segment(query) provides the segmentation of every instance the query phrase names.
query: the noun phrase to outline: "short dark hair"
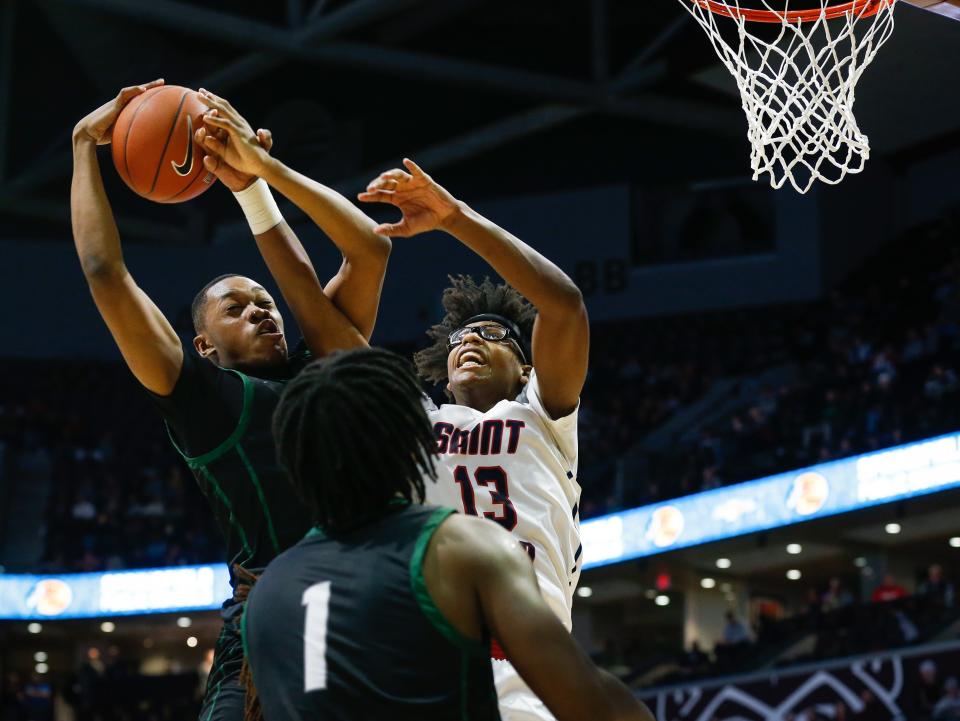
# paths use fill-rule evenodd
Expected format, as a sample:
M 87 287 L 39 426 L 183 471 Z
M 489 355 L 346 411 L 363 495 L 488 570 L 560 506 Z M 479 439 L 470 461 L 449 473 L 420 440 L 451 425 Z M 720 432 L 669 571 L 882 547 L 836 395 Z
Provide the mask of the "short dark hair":
M 204 325 L 203 318 L 207 300 L 207 294 L 210 288 L 225 279 L 235 277 L 243 277 L 239 274 L 235 273 L 227 273 L 218 276 L 206 283 L 195 296 L 191 304 L 191 317 L 195 332 L 200 333 Z
M 414 359 L 418 374 L 425 380 L 436 383 L 445 383 L 447 379 L 448 336 L 468 319 L 481 314 L 495 314 L 503 316 L 514 322 L 529 342 L 537 310 L 517 290 L 505 283 L 495 284 L 486 276 L 479 285 L 470 275 L 448 276 L 451 284 L 443 293 L 442 304 L 446 313 L 441 322 L 431 327 L 426 333 L 433 341 L 432 345 L 415 353 Z
M 409 362 L 391 351 L 367 348 L 335 353 L 309 365 L 287 384 L 273 417 L 273 432 L 279 462 L 304 502 L 310 518 L 328 533 L 345 532 L 379 516 L 395 498 L 422 503 L 425 491 L 424 476 L 436 479 L 434 460 L 438 446 L 423 404 L 423 392 Z

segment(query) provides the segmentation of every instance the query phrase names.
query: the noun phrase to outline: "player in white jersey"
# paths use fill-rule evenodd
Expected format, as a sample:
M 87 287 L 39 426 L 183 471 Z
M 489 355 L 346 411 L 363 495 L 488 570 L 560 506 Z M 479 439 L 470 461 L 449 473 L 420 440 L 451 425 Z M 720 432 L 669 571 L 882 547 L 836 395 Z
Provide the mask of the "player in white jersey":
M 446 231 L 486 260 L 509 285 L 478 284 L 468 277 L 455 278 L 443 297 L 445 318 L 427 332 L 435 344 L 416 355 L 420 376 L 444 384 L 451 403 L 429 408 L 439 445 L 438 481 L 428 486 L 427 502 L 450 505 L 470 514 L 488 517 L 516 535 L 531 556 L 543 597 L 567 628 L 571 629 L 571 606 L 582 563 L 578 512 L 580 489 L 577 483 L 577 411 L 587 369 L 589 346 L 589 322 L 580 292 L 570 278 L 538 252 L 453 197 L 411 161 L 405 159 L 406 170 L 396 169 L 379 175 L 358 198 L 363 201 L 392 203 L 404 214 L 399 222 L 379 226 L 376 231 L 392 237 L 407 237 L 437 229 Z M 553 718 L 508 662 L 511 639 L 496 639 L 493 649 L 495 675 L 502 717 L 507 721 Z
M 451 506 L 473 515 L 484 515 L 517 535 L 532 558 L 543 595 L 565 626 L 570 630 L 572 597 L 579 575 L 581 550 L 577 515 L 580 489 L 576 481 L 577 453 L 577 411 L 555 421 L 543 408 L 536 371 L 532 371 L 526 384 L 516 398 L 502 400 L 485 412 L 455 403 L 427 407 L 439 442 L 438 482 L 427 489 L 427 502 Z M 474 331 L 468 324 L 463 344 L 456 349 L 464 356 L 478 352 L 472 347 Z M 494 322 L 492 314 L 485 314 L 479 323 L 509 327 L 509 318 Z

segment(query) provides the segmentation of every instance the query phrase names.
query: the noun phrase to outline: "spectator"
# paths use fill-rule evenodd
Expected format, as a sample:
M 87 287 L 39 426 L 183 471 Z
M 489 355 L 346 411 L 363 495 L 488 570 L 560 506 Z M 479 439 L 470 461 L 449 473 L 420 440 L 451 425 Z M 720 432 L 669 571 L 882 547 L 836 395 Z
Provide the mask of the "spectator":
M 871 601 L 875 603 L 882 602 L 896 601 L 908 595 L 906 589 L 897 583 L 892 574 L 886 573 L 883 578 L 882 582 L 875 588 L 871 595 Z
M 938 671 L 935 661 L 926 658 L 919 666 L 920 677 L 917 692 L 915 708 L 915 714 L 918 719 L 927 719 L 931 718 L 935 707 L 942 695 L 943 690 L 938 678 Z
M 726 624 L 723 631 L 722 639 L 716 643 L 714 649 L 717 665 L 722 672 L 732 672 L 736 666 L 742 662 L 751 643 L 751 637 L 747 628 L 735 615 L 732 611 L 727 611 L 726 616 Z
M 954 585 L 944 578 L 942 565 L 933 563 L 928 569 L 928 577 L 919 587 L 918 594 L 937 607 L 948 608 L 952 607 L 954 602 Z
M 21 707 L 21 720 L 26 721 L 53 721 L 53 692 L 51 684 L 38 674 L 32 673 L 30 679 L 23 687 Z
M 698 641 L 694 640 L 691 644 L 690 649 L 682 656 L 680 665 L 689 673 L 701 673 L 709 664 L 709 657 L 701 649 Z
M 89 499 L 85 497 L 81 497 L 74 505 L 72 511 L 72 515 L 74 519 L 82 521 L 92 521 L 96 516 L 96 508 Z
M 960 719 L 960 685 L 956 677 L 948 677 L 944 684 L 944 695 L 935 705 L 933 711 L 933 717 L 935 720 L 946 719 Z
M 949 368 L 945 368 L 940 364 L 935 364 L 927 380 L 924 385 L 924 392 L 927 398 L 933 400 L 938 400 L 946 394 L 954 392 L 957 388 L 957 377 L 955 372 Z
M 744 623 L 739 620 L 732 611 L 728 611 L 725 616 L 727 621 L 723 633 L 723 642 L 726 646 L 731 647 L 750 643 L 750 635 Z
M 832 577 L 829 582 L 828 588 L 822 597 L 821 602 L 822 609 L 824 613 L 828 613 L 850 605 L 853 601 L 851 594 L 843 587 L 840 579 L 836 577 Z
M 106 670 L 105 665 L 101 658 L 100 650 L 95 647 L 88 647 L 85 659 L 78 672 L 76 685 L 77 699 L 77 705 L 81 718 L 95 718 L 100 711 L 98 703 L 101 686 Z

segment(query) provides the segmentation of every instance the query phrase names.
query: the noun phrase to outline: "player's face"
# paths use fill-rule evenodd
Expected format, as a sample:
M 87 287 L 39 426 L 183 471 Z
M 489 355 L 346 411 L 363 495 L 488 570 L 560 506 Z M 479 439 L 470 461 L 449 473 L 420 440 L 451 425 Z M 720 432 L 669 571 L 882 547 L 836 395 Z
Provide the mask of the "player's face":
M 263 287 L 246 277 L 234 276 L 222 280 L 208 290 L 205 311 L 205 326 L 194 342 L 201 355 L 210 358 L 222 367 L 241 370 L 271 369 L 282 365 L 287 361 L 287 346 L 282 319 L 271 296 Z
M 477 332 L 466 332 L 450 350 L 448 356 L 448 388 L 459 403 L 482 387 L 485 395 L 501 400 L 516 397 L 527 378 L 528 366 L 523 365 L 513 342 L 508 340 L 494 341 L 485 339 Z M 478 321 L 467 328 L 494 325 L 489 321 Z

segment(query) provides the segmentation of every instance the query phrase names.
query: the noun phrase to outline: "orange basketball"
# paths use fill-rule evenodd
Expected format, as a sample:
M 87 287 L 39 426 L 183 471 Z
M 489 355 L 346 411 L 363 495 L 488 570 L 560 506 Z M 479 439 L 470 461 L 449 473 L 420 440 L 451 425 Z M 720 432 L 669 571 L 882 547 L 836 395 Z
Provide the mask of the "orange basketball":
M 214 182 L 216 176 L 206 170 L 202 162 L 204 151 L 194 142 L 193 134 L 202 125 L 202 115 L 207 109 L 195 91 L 179 86 L 161 86 L 149 90 L 134 98 L 123 110 L 116 121 L 111 140 L 114 165 L 124 182 L 135 192 L 145 198 L 160 203 L 178 203 L 194 198 L 208 189 Z

